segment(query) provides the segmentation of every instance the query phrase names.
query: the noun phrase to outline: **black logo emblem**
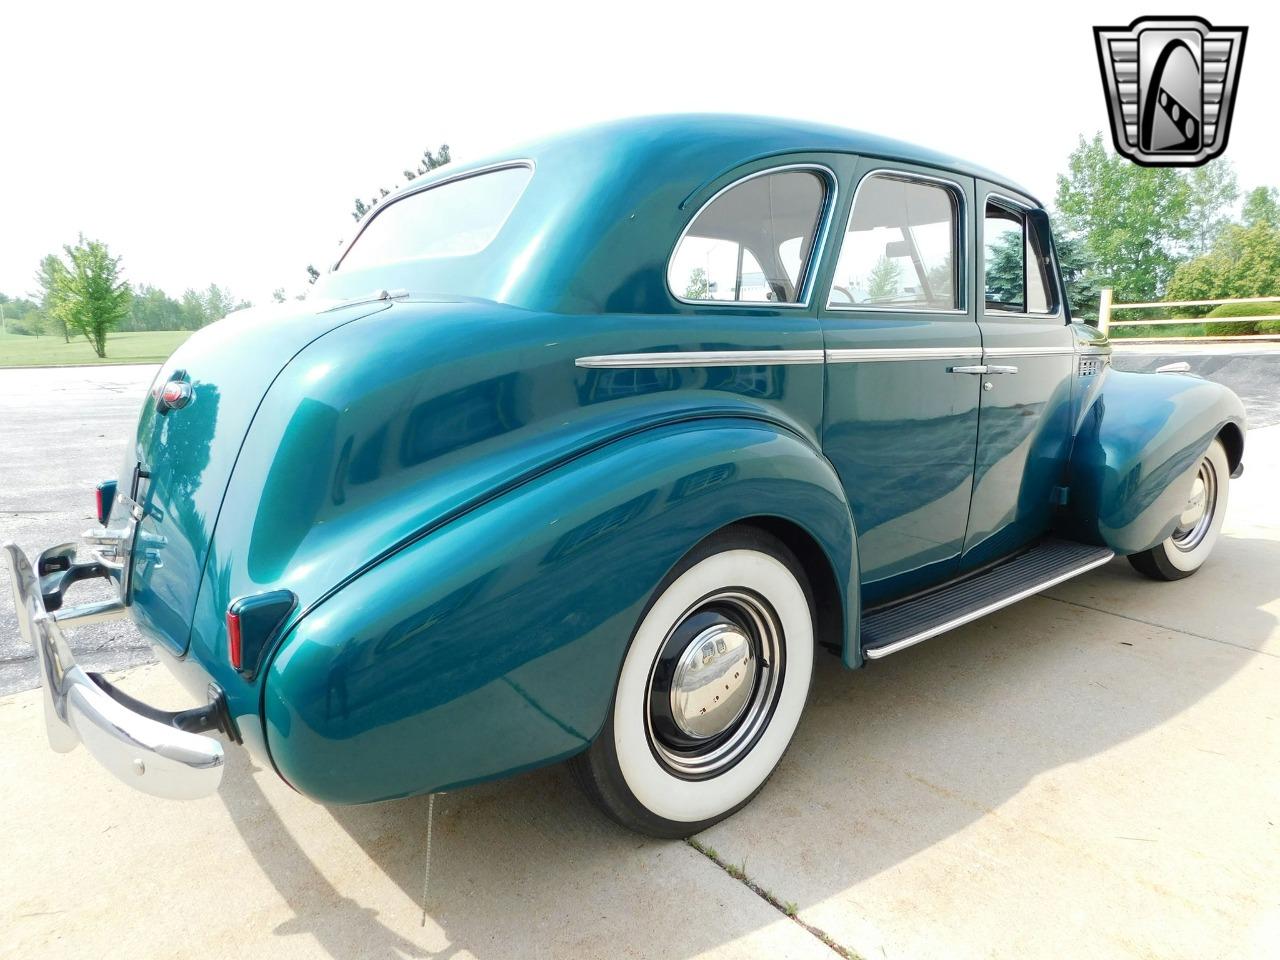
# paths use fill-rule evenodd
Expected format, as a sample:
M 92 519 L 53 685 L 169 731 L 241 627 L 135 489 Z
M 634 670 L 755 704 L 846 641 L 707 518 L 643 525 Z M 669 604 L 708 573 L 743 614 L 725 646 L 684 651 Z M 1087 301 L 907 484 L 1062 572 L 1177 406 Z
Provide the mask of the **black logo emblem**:
M 1247 31 L 1247 27 L 1215 27 L 1198 17 L 1150 17 L 1137 19 L 1127 27 L 1094 27 L 1102 78 L 1111 118 L 1114 146 L 1120 154 L 1144 166 L 1198 166 L 1221 154 L 1226 146 L 1239 73 Z

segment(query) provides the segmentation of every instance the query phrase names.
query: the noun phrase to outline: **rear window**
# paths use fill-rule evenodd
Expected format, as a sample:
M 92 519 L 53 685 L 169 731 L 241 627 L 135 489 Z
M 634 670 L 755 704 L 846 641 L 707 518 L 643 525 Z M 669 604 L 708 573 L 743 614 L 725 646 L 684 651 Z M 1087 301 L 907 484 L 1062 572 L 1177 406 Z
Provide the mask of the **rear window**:
M 492 242 L 511 212 L 532 175 L 530 167 L 519 165 L 471 175 L 408 194 L 377 209 L 339 265 L 339 269 L 356 269 L 400 260 L 468 255 L 480 252 Z

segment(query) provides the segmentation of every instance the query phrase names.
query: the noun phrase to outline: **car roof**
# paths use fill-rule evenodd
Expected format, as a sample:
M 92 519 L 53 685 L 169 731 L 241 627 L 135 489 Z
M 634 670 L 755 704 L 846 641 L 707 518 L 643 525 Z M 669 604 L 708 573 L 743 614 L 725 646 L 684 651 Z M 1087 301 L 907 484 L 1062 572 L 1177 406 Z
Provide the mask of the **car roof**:
M 387 206 L 417 191 L 499 167 L 524 164 L 536 170 L 496 236 L 482 251 L 468 256 L 420 258 L 325 274 L 317 289 L 339 300 L 362 295 L 371 289 L 396 289 L 479 298 L 529 309 L 569 313 L 661 313 L 673 308 L 665 277 L 666 263 L 692 211 L 745 167 L 766 169 L 771 160 L 841 154 L 908 163 L 994 183 L 1035 203 L 1033 195 L 1005 178 L 956 158 L 891 139 L 815 123 L 737 115 L 685 114 L 614 121 L 554 136 L 469 163 L 453 163 L 415 180 L 384 200 L 362 224 L 362 230 Z
M 698 154 L 698 162 L 706 162 L 707 155 L 722 155 L 725 168 L 777 153 L 834 152 L 927 166 L 987 181 L 1008 188 L 1039 204 L 1034 194 L 1013 179 L 978 165 L 933 149 L 863 131 L 807 121 L 749 115 L 704 113 L 643 116 L 611 121 L 552 136 L 509 152 L 509 156 L 535 157 L 545 151 L 567 149 L 597 150 L 606 149 L 618 156 L 634 159 L 648 155 L 657 160 L 674 153 Z

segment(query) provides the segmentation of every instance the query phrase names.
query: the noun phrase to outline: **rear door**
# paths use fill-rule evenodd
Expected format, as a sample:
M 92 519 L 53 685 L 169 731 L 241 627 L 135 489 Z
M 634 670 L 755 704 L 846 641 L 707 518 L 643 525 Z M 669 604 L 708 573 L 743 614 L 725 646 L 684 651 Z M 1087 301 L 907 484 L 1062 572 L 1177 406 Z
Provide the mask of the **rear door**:
M 1031 543 L 1049 530 L 1069 454 L 1071 379 L 1075 363 L 1074 343 L 1063 307 L 1057 268 L 1053 261 L 1048 218 L 1032 201 L 1006 189 L 978 180 L 979 226 L 977 290 L 982 291 L 979 318 L 983 347 L 983 363 L 991 372 L 973 377 L 982 381 L 980 422 L 973 495 L 961 569 L 979 567 Z
M 863 158 L 853 168 L 854 196 L 841 213 L 840 248 L 819 289 L 828 369 L 822 447 L 841 478 L 857 529 L 864 605 L 874 605 L 940 582 L 958 571 L 969 508 L 978 424 L 980 381 L 953 368 L 980 363 L 981 350 L 967 253 L 973 243 L 973 180 L 930 168 Z

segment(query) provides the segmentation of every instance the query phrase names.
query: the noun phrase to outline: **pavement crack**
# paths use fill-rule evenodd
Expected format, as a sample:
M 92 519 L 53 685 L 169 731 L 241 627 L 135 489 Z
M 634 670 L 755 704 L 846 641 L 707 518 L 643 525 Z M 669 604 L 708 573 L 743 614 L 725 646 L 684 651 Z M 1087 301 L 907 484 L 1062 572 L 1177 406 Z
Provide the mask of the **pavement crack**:
M 685 843 L 740 883 L 783 915 L 817 939 L 837 955 L 848 960 L 865 960 L 862 956 L 851 949 L 840 944 L 823 930 L 805 921 L 799 916 L 798 907 L 794 902 L 784 902 L 748 876 L 745 871 L 745 863 L 741 866 L 730 864 L 721 858 L 717 851 L 694 838 L 686 838 Z
M 1278 654 L 1258 649 L 1239 643 L 1209 636 L 1192 631 L 1142 618 L 1105 609 L 1076 601 L 1068 600 L 1047 594 L 1042 594 L 1043 598 L 1131 621 L 1224 645 L 1231 646 L 1255 654 L 1276 658 L 1280 658 Z

